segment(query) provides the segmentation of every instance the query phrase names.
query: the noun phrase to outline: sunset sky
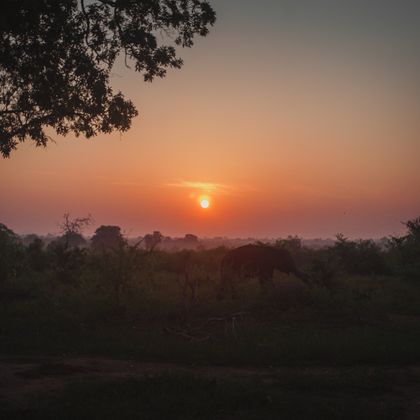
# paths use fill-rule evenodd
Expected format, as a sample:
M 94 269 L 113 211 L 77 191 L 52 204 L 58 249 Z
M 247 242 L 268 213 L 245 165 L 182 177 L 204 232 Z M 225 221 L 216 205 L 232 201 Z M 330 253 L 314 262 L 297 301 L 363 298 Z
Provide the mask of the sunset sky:
M 376 237 L 403 232 L 401 222 L 420 215 L 420 2 L 416 0 L 251 0 L 212 0 L 218 19 L 209 36 L 198 40 L 192 49 L 180 51 L 186 65 L 180 70 L 171 70 L 165 79 L 144 83 L 140 75 L 120 65 L 114 70 L 113 87 L 121 90 L 134 101 L 140 113 L 129 132 L 123 134 L 101 135 L 90 140 L 53 136 L 56 141 L 43 150 L 29 143 L 20 146 L 10 159 L 0 159 L 0 221 L 19 233 L 58 233 L 57 224 L 65 211 L 77 216 L 92 214 L 95 228 L 102 224 L 120 225 L 127 235 L 133 236 L 159 230 L 166 235 L 196 234 L 201 236 L 274 237 L 296 234 L 306 238 L 332 237 L 339 232 L 351 237 Z M 200 206 L 200 199 L 209 201 L 208 209 Z

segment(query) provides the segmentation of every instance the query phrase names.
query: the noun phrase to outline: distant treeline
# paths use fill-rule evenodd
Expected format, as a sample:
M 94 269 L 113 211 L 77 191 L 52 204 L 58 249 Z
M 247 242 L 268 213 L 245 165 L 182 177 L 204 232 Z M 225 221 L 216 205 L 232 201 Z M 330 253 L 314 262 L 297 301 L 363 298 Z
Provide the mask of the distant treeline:
M 67 213 L 61 225 L 61 235 L 46 242 L 33 234 L 22 238 L 4 225 L 0 223 L 0 278 L 2 282 L 17 278 L 23 273 L 38 272 L 47 272 L 59 281 L 77 283 L 81 277 L 98 277 L 108 278 L 118 292 L 140 273 L 149 272 L 168 271 L 183 276 L 191 265 L 200 266 L 210 273 L 217 273 L 220 260 L 226 252 L 226 246 L 206 250 L 197 236 L 190 234 L 180 239 L 165 238 L 160 232 L 156 231 L 136 240 L 128 240 L 122 233 L 118 226 L 100 226 L 88 241 L 82 235 L 82 231 L 90 222 L 90 218 L 72 218 Z M 407 278 L 419 278 L 420 270 L 420 217 L 405 223 L 407 230 L 406 235 L 399 237 L 390 237 L 378 243 L 373 240 L 350 240 L 339 234 L 329 246 L 316 248 L 305 246 L 301 238 L 293 237 L 277 240 L 270 245 L 288 250 L 295 259 L 298 266 L 307 271 L 318 284 L 328 286 L 337 274 L 342 272 L 358 275 L 398 275 Z M 174 251 L 168 254 L 164 249 Z
M 140 242 L 139 248 L 147 249 L 146 238 L 150 235 L 157 235 L 161 238 L 157 246 L 159 250 L 172 252 L 189 249 L 196 250 L 209 249 L 221 247 L 234 248 L 241 246 L 258 242 L 262 242 L 268 244 L 275 244 L 278 239 L 274 238 L 261 238 L 249 237 L 245 238 L 237 237 L 199 237 L 193 234 L 186 234 L 181 237 L 173 237 L 164 235 L 158 231 L 144 236 L 127 236 L 126 239 L 129 244 L 133 245 Z M 298 238 L 303 246 L 310 248 L 317 249 L 325 248 L 331 246 L 335 243 L 335 239 L 331 238 L 317 238 L 307 239 L 290 235 L 285 239 L 292 240 Z M 22 242 L 26 247 L 36 239 L 41 239 L 45 246 L 59 239 L 63 235 L 56 235 L 50 234 L 44 235 L 31 234 L 19 235 Z M 89 247 L 92 237 L 85 235 L 77 238 L 78 246 L 85 247 Z M 383 238 L 374 240 L 379 246 L 384 246 L 389 238 Z

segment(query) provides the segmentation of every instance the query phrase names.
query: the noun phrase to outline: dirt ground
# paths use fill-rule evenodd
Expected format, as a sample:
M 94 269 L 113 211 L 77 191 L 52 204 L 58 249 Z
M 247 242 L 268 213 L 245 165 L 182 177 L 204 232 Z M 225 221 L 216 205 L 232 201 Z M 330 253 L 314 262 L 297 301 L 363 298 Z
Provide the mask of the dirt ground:
M 23 408 L 33 395 L 52 397 L 62 391 L 65 386 L 75 381 L 106 381 L 130 379 L 152 378 L 166 373 L 179 374 L 190 374 L 211 379 L 255 380 L 269 384 L 283 375 L 319 375 L 327 378 L 338 373 L 342 373 L 355 367 L 311 367 L 251 368 L 216 366 L 199 366 L 162 363 L 144 363 L 135 361 L 100 358 L 20 358 L 0 357 L 0 401 Z M 407 420 L 420 419 L 420 366 L 391 367 L 380 367 L 395 378 L 399 394 L 403 394 L 407 402 L 406 415 Z M 356 369 L 370 369 L 365 366 Z

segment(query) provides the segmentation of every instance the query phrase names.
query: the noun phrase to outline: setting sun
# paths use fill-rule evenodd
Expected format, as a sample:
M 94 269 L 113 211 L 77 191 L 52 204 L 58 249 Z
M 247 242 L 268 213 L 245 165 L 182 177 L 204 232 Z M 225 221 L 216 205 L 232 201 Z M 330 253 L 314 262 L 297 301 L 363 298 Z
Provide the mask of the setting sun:
M 201 208 L 205 209 L 209 208 L 210 204 L 210 202 L 208 198 L 200 198 L 200 204 Z

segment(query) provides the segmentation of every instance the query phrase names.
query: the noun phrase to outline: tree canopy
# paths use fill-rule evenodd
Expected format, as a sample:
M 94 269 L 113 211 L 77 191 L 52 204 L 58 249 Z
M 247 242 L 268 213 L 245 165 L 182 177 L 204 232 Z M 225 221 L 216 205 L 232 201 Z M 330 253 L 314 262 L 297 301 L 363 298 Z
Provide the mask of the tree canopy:
M 131 66 L 149 82 L 156 77 L 164 77 L 168 68 L 180 68 L 184 62 L 177 56 L 176 46 L 192 47 L 195 35 L 205 36 L 215 21 L 215 12 L 206 0 L 4 0 L 0 17 L 0 153 L 7 158 L 20 142 L 31 139 L 39 146 L 45 146 L 50 139 L 46 128 L 50 127 L 62 136 L 72 132 L 77 136 L 83 135 L 88 138 L 100 133 L 108 133 L 114 130 L 123 132 L 129 129 L 132 120 L 138 113 L 133 103 L 120 92 L 114 92 L 109 82 L 111 72 L 117 58 L 122 55 L 127 66 Z
M 117 226 L 106 226 L 102 225 L 96 230 L 94 235 L 91 240 L 91 244 L 92 248 L 95 252 L 105 252 L 111 250 L 118 250 L 124 243 L 124 238 L 121 232 L 121 228 Z

